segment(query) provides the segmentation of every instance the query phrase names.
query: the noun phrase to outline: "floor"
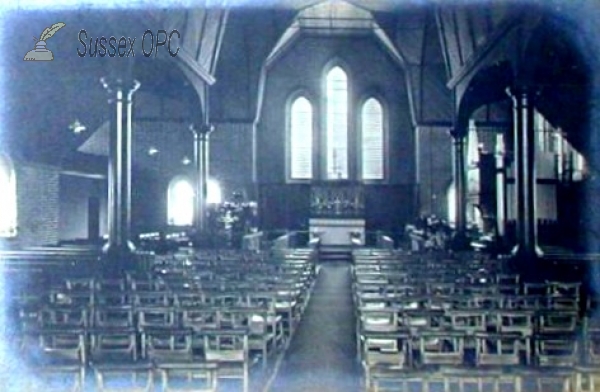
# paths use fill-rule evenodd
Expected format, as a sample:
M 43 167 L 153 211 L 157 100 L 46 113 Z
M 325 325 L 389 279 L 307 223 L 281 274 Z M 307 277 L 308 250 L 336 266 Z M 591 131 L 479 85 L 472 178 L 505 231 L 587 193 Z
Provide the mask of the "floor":
M 333 392 L 352 392 L 360 390 L 360 366 L 356 360 L 355 318 L 351 287 L 350 262 L 329 262 L 321 264 L 319 274 L 309 304 L 280 364 L 275 377 L 267 391 L 272 392 L 293 392 L 310 391 Z

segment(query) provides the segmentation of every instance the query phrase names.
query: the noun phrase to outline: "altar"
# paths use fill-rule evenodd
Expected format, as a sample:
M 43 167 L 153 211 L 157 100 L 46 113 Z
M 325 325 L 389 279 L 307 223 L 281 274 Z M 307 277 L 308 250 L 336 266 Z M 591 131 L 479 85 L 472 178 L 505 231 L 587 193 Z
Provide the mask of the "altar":
M 359 244 L 364 246 L 365 242 L 365 219 L 322 218 L 310 218 L 309 222 L 311 237 L 319 237 L 321 245 L 328 246 L 346 246 Z M 355 242 L 352 241 L 354 238 Z
M 311 186 L 311 216 L 309 220 L 309 228 L 312 238 L 318 237 L 322 246 L 334 246 L 365 245 L 365 237 L 364 200 L 362 185 L 345 182 L 316 185 Z

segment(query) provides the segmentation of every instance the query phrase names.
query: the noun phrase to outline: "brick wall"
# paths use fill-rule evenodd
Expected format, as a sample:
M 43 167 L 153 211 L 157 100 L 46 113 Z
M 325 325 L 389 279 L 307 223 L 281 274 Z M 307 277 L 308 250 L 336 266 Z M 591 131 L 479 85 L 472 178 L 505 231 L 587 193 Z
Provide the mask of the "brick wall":
M 11 242 L 21 247 L 57 244 L 59 239 L 59 169 L 51 166 L 38 165 L 24 162 L 15 162 L 15 169 L 17 185 L 17 237 Z

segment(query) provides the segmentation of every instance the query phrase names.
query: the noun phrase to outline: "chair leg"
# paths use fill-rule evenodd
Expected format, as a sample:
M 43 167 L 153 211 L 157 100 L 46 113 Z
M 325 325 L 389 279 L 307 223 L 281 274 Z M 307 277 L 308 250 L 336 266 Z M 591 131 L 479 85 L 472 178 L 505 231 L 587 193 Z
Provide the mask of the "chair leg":
M 263 369 L 266 369 L 267 365 L 268 346 L 268 342 L 265 342 L 263 347 L 263 351 L 262 364 Z
M 245 392 L 249 392 L 249 374 L 248 365 L 247 361 L 244 361 L 243 368 L 243 391 Z

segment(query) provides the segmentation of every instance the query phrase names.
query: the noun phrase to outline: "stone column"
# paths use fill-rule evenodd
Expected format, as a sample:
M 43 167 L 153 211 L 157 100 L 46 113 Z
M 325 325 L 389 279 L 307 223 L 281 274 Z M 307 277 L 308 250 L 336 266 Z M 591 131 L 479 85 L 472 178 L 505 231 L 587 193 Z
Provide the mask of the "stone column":
M 518 259 L 535 260 L 540 253 L 537 246 L 536 194 L 535 146 L 534 111 L 533 101 L 535 93 L 531 87 L 517 87 L 509 90 L 513 101 L 514 127 L 513 131 L 514 137 L 515 190 L 516 212 L 517 243 L 513 253 Z
M 453 139 L 453 173 L 455 188 L 455 210 L 456 214 L 455 219 L 455 236 L 453 242 L 453 248 L 457 250 L 467 248 L 469 245 L 467 234 L 466 209 L 467 193 L 465 155 L 466 133 L 459 129 L 453 129 L 450 133 Z
M 132 145 L 132 100 L 134 92 L 139 88 L 140 83 L 132 79 L 108 78 L 102 78 L 101 82 L 108 94 L 108 101 L 110 109 L 109 128 L 108 179 L 108 243 L 104 246 L 104 251 L 111 266 L 120 269 L 129 264 L 132 258 L 132 253 L 135 249 L 131 241 L 131 167 Z
M 194 136 L 194 161 L 196 172 L 195 190 L 196 195 L 195 214 L 195 228 L 198 235 L 201 236 L 207 231 L 207 193 L 208 195 L 207 187 L 209 175 L 209 135 L 215 128 L 211 125 L 204 125 L 197 127 L 192 124 L 190 128 Z
M 496 161 L 496 201 L 497 199 L 496 218 L 497 232 L 500 241 L 504 241 L 506 233 L 507 209 L 506 186 L 506 175 L 507 159 L 504 144 L 504 134 L 496 134 L 496 149 L 495 153 Z

